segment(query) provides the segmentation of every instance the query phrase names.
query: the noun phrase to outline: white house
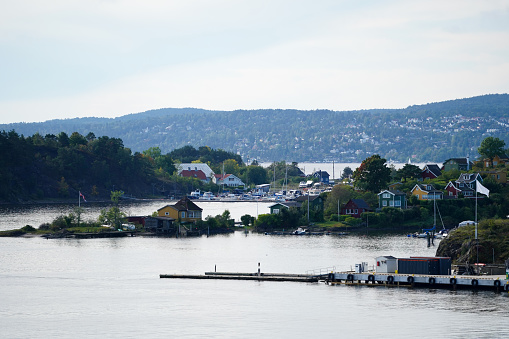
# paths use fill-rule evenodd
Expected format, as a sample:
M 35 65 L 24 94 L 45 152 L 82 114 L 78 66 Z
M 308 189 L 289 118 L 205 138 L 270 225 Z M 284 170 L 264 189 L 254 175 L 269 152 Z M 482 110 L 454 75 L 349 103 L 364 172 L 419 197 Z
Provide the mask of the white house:
M 177 166 L 177 174 L 180 175 L 182 171 L 202 171 L 208 179 L 213 180 L 214 174 L 212 170 L 207 164 L 203 163 L 182 163 Z
M 241 179 L 236 176 L 232 174 L 223 174 L 225 175 L 219 174 L 215 174 L 213 178 L 214 182 L 218 185 L 222 185 L 230 187 L 234 187 L 245 186 L 245 185 Z
M 397 269 L 397 258 L 396 258 L 392 256 L 381 256 L 375 258 L 376 262 L 376 273 L 395 273 Z

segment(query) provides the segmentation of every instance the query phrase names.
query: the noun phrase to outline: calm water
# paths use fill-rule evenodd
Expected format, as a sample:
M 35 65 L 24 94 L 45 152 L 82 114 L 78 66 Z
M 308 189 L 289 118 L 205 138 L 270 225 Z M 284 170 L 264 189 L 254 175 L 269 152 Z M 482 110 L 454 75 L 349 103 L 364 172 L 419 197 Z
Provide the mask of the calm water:
M 72 212 L 77 206 L 77 201 L 76 204 L 42 204 L 20 205 L 0 205 L 0 231 L 20 228 L 26 225 L 30 225 L 37 228 L 44 223 L 53 221 L 57 217 L 61 215 L 66 215 Z M 231 215 L 236 221 L 240 221 L 241 216 L 247 214 L 254 216 L 261 214 L 270 212 L 268 207 L 274 203 L 262 202 L 230 202 L 208 201 L 195 201 L 196 204 L 203 209 L 203 216 L 205 217 L 209 215 L 214 216 L 221 214 L 226 210 L 230 211 Z M 128 202 L 123 202 L 120 207 L 126 214 L 131 216 L 148 215 L 169 204 L 174 204 L 176 201 L 164 200 L 150 200 L 152 201 Z M 101 209 L 107 209 L 112 205 L 108 203 L 82 203 L 83 213 L 81 217 L 84 220 L 96 220 L 100 213 Z
M 304 273 L 309 270 L 335 266 L 337 270 L 345 270 L 364 260 L 372 266 L 377 255 L 411 256 L 433 256 L 436 248 L 427 248 L 423 240 L 398 236 L 375 237 L 371 236 L 302 236 L 267 236 L 237 232 L 232 235 L 183 239 L 150 237 L 78 240 L 74 239 L 0 238 L 0 338 L 69 337 L 159 338 L 163 337 L 196 338 L 306 338 L 319 336 L 332 337 L 403 338 L 413 337 L 426 338 L 500 338 L 509 335 L 509 297 L 504 293 L 374 287 L 330 286 L 317 283 L 310 283 L 159 279 L 159 274 L 183 273 L 202 274 L 215 268 L 219 271 L 255 272 L 260 262 L 262 272 Z M 256 213 L 256 203 L 207 203 L 199 205 L 212 212 L 227 206 L 237 214 Z M 40 213 L 40 206 L 32 209 L 26 208 L 20 218 L 37 219 L 30 214 L 41 214 L 47 217 L 61 210 L 60 206 Z M 135 215 L 160 205 L 148 203 L 129 207 Z

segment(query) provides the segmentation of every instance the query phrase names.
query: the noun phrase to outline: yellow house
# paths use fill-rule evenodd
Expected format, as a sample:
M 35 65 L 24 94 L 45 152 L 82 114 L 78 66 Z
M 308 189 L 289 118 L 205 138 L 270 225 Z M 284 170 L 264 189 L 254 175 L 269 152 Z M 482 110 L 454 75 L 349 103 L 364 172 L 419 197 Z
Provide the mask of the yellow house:
M 193 202 L 186 197 L 184 197 L 173 205 L 168 205 L 161 208 L 157 211 L 159 216 L 165 217 L 169 217 L 184 223 L 190 222 L 195 223 L 202 218 L 202 209 Z
M 496 171 L 498 170 L 493 170 L 491 171 L 483 171 L 480 173 L 487 176 L 485 177 L 489 177 L 491 178 L 498 183 L 502 184 L 506 184 L 507 182 L 507 172 L 504 170 Z
M 417 197 L 419 201 L 420 200 L 431 200 L 435 199 L 438 200 L 443 199 L 443 192 L 439 190 L 435 190 L 435 189 L 432 185 L 428 184 L 416 184 L 412 190 L 411 189 L 411 194 Z
M 503 154 L 505 155 L 498 156 L 500 155 L 496 155 L 492 160 L 492 161 L 489 159 L 485 159 L 483 160 L 484 164 L 484 167 L 487 168 L 495 167 L 500 164 L 506 165 L 509 163 L 509 159 L 507 155 Z

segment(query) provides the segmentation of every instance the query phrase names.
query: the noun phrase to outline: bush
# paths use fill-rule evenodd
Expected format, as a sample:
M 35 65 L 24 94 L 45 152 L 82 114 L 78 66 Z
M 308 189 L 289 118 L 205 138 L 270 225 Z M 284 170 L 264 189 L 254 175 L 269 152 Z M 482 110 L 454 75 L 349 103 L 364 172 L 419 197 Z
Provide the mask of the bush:
M 27 225 L 23 227 L 22 226 L 21 230 L 27 233 L 35 232 L 36 230 L 35 228 L 29 225 Z
M 361 219 L 352 217 L 348 217 L 345 219 L 345 223 L 352 226 L 358 226 L 362 221 Z
M 48 223 L 44 223 L 39 226 L 39 230 L 49 230 L 51 225 Z

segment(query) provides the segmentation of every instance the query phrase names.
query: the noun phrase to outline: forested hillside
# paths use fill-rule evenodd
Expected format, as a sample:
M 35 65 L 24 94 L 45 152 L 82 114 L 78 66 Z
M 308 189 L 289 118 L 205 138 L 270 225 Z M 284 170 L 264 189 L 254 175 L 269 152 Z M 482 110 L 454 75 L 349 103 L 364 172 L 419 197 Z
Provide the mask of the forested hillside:
M 477 147 L 486 136 L 498 137 L 509 144 L 509 94 L 496 94 L 409 107 L 405 109 L 385 109 L 354 111 L 340 111 L 318 110 L 312 111 L 264 109 L 260 110 L 214 111 L 190 108 L 176 109 L 168 108 L 127 115 L 116 119 L 98 118 L 89 118 L 49 121 L 41 123 L 24 123 L 0 125 L 0 130 L 14 130 L 22 135 L 67 133 L 77 132 L 84 134 L 90 131 L 96 134 L 122 139 L 127 147 L 137 152 L 158 146 L 163 153 L 188 145 L 196 147 L 206 145 L 210 147 L 224 149 L 241 155 L 244 160 L 255 159 L 262 161 L 284 160 L 291 161 L 317 161 L 358 162 L 373 154 L 378 154 L 387 159 L 404 162 L 411 158 L 413 162 L 441 162 L 452 157 L 475 156 Z
M 130 150 L 124 147 L 122 140 L 117 138 L 103 137 L 96 138 L 94 134 L 90 133 L 85 137 L 78 133 L 74 133 L 70 136 L 63 132 L 57 135 L 49 134 L 44 137 L 38 134 L 24 138 L 14 131 L 7 132 L 1 131 L 0 136 L 0 201 L 17 201 L 72 197 L 77 199 L 79 190 L 90 199 L 102 197 L 108 198 L 112 190 L 121 190 L 128 194 L 139 194 L 148 191 L 154 178 L 154 167 L 149 158 L 139 153 L 131 154 Z
M 125 147 L 121 138 L 111 138 L 107 136 L 96 137 L 94 133 L 89 132 L 86 136 L 74 131 L 70 136 L 64 132 L 42 135 L 38 133 L 25 137 L 13 130 L 0 132 L 0 203 L 11 202 L 60 200 L 78 199 L 79 191 L 90 200 L 109 200 L 111 191 L 119 191 L 127 198 L 159 197 L 182 196 L 195 189 L 213 189 L 217 192 L 217 186 L 212 183 L 205 183 L 195 178 L 186 178 L 177 176 L 175 162 L 207 162 L 217 173 L 221 173 L 221 167 L 231 173 L 238 175 L 250 183 L 264 183 L 266 179 L 266 171 L 258 166 L 245 166 L 239 155 L 219 149 L 186 146 L 164 154 L 156 147 L 151 147 L 145 151 L 132 153 L 130 149 Z M 255 168 L 263 172 L 257 174 Z

